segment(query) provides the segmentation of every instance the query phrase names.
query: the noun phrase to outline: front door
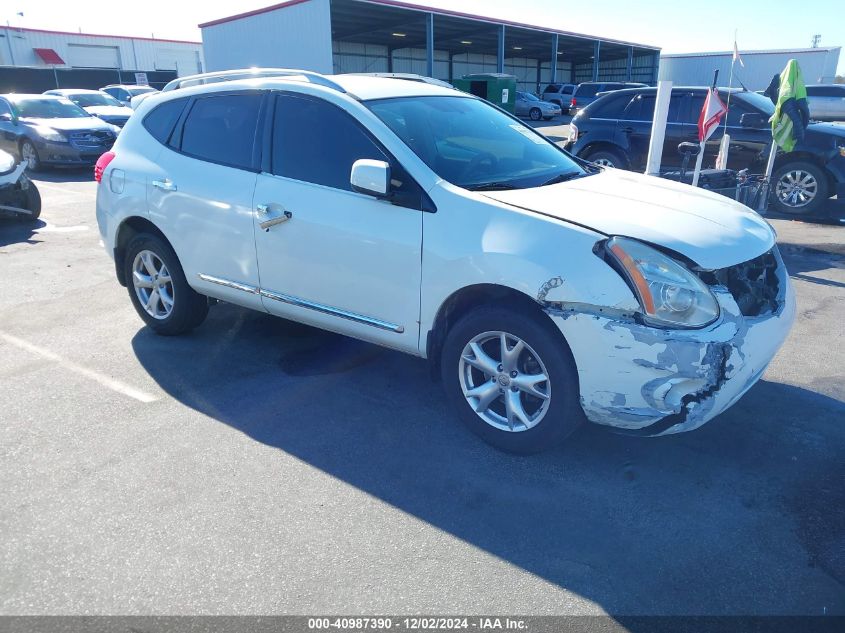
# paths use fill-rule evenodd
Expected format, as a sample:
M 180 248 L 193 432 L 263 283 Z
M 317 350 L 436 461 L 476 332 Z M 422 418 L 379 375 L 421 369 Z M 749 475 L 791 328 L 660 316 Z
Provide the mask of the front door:
M 626 137 L 633 169 L 642 171 L 646 166 L 652 131 L 656 95 L 651 93 L 636 95 L 629 103 L 617 122 L 617 133 Z M 662 168 L 677 168 L 681 161 L 677 148 L 678 144 L 684 140 L 683 135 L 682 113 L 687 97 L 686 93 L 674 90 L 671 95 L 661 162 Z
M 270 121 L 271 150 L 263 173 L 259 174 L 253 201 L 257 254 L 262 300 L 268 312 L 405 351 L 418 352 L 422 229 L 421 192 L 402 169 L 348 112 L 322 99 L 285 93 L 277 95 Z M 354 161 L 366 158 L 390 162 L 393 186 L 402 193 L 393 202 L 351 191 L 350 174 Z

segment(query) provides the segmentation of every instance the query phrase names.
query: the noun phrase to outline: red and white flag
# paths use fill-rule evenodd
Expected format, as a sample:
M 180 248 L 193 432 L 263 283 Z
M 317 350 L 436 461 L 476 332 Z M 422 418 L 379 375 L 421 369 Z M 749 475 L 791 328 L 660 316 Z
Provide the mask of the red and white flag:
M 740 65 L 744 68 L 744 63 L 740 55 L 736 41 L 734 42 L 733 63 L 739 61 Z
M 722 117 L 726 114 L 727 110 L 725 105 L 718 96 L 716 89 L 711 89 L 706 96 L 704 104 L 698 120 L 698 136 L 699 142 L 703 142 L 707 140 L 718 126 Z

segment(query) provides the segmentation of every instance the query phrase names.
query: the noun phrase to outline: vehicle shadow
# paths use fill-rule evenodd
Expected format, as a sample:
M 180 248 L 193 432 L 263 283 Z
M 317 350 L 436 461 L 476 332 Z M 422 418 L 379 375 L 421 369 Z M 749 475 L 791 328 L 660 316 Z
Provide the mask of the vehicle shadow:
M 43 169 L 37 172 L 27 172 L 27 175 L 33 180 L 37 182 L 63 183 L 74 182 L 84 182 L 93 181 L 93 167 L 74 167 L 70 168 L 60 167 L 47 169 Z
M 38 229 L 47 226 L 45 222 L 39 219 L 34 221 L 3 217 L 0 217 L 0 247 L 6 246 L 17 243 L 37 244 L 38 240 L 33 239 Z
M 827 244 L 819 243 L 811 246 L 786 242 L 779 242 L 778 245 L 789 273 L 791 277 L 820 285 L 838 288 L 845 288 L 845 283 L 809 274 L 834 268 L 845 268 L 845 244 L 839 243 L 831 243 Z
M 258 313 L 220 304 L 193 334 L 175 339 L 159 337 L 143 327 L 131 341 L 140 363 L 165 391 L 180 402 L 263 443 L 291 455 L 478 548 L 594 602 L 611 614 L 659 614 L 804 613 L 812 608 L 817 573 L 806 566 L 818 565 L 841 583 L 845 580 L 845 561 L 834 554 L 843 546 L 845 486 L 831 484 L 845 477 L 842 459 L 844 403 L 797 387 L 762 381 L 733 409 L 697 432 L 654 439 L 623 437 L 591 425 L 577 432 L 563 448 L 530 458 L 498 453 L 467 432 L 443 401 L 441 386 L 431 381 L 425 361 Z

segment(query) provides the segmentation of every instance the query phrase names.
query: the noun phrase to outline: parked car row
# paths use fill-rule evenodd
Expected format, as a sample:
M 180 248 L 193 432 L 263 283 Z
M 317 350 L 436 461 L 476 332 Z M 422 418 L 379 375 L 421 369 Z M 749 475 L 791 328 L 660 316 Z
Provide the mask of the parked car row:
M 105 152 L 111 148 L 121 130 L 134 111 L 129 105 L 133 97 L 159 92 L 148 86 L 109 85 L 100 90 L 74 89 L 53 89 L 41 94 L 0 94 L 0 148 L 26 161 L 30 170 L 38 170 L 46 166 L 91 166 Z
M 604 166 L 642 171 L 646 163 L 656 97 L 656 88 L 621 89 L 604 95 L 582 110 L 573 118 L 565 149 L 596 164 Z M 802 214 L 816 213 L 826 199 L 835 194 L 845 196 L 845 126 L 811 121 L 807 129 L 804 140 L 788 153 L 781 152 L 777 157 L 773 173 L 773 206 L 780 212 Z M 728 167 L 732 169 L 748 169 L 753 173 L 763 173 L 772 143 L 770 120 L 775 107 L 767 96 L 738 89 L 719 89 L 720 98 L 729 106 L 726 118 L 705 145 L 704 164 L 711 165 L 715 163 L 722 137 L 726 130 L 730 137 Z M 707 91 L 706 87 L 679 87 L 672 90 L 666 126 L 662 165 L 676 168 L 681 160 L 675 148 L 683 141 L 698 141 L 697 123 Z
M 543 100 L 556 104 L 569 114 L 574 115 L 581 109 L 593 102 L 596 98 L 604 93 L 629 88 L 646 87 L 646 84 L 631 82 L 584 82 L 578 85 L 572 84 L 549 84 L 543 92 Z

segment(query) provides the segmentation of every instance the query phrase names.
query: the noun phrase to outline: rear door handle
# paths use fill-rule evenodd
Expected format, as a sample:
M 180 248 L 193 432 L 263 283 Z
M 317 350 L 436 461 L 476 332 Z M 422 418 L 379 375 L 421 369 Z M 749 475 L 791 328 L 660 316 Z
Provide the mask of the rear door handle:
M 168 179 L 162 180 L 152 180 L 152 186 L 163 191 L 174 192 L 172 191 L 177 191 L 177 186 L 173 182 Z

